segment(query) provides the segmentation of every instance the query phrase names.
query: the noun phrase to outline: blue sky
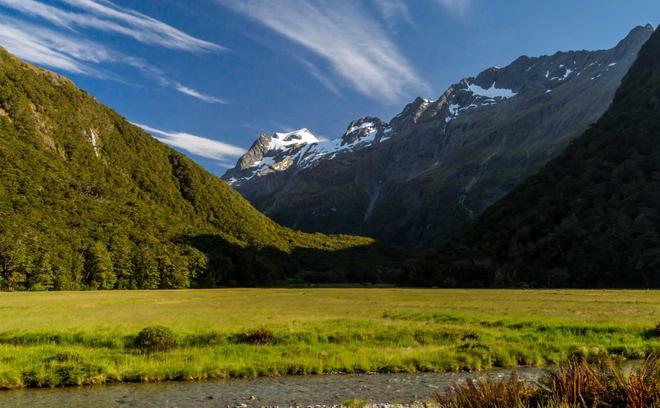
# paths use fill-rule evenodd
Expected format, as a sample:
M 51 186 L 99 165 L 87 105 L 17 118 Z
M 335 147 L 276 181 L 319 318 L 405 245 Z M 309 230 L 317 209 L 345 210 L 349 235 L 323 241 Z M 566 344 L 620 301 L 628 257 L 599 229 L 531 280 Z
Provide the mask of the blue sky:
M 435 99 L 451 84 L 491 66 L 504 66 L 521 55 L 533 56 L 574 49 L 599 49 L 612 47 L 636 25 L 659 22 L 660 2 L 656 0 L 555 0 L 549 1 L 505 0 L 112 0 L 0 0 L 0 44 L 23 58 L 69 76 L 80 86 L 133 122 L 145 126 L 152 134 L 186 153 L 215 174 L 222 174 L 261 132 L 283 131 L 306 127 L 321 138 L 339 137 L 351 119 L 372 114 L 388 120 L 417 95 Z

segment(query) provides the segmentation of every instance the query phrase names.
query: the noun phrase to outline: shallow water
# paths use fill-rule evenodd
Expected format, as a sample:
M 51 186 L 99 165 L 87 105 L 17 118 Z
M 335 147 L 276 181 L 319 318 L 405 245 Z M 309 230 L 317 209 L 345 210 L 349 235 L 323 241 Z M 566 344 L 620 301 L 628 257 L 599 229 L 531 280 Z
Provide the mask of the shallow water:
M 83 387 L 52 389 L 36 389 L 0 392 L 0 406 L 8 407 L 219 407 L 247 405 L 251 407 L 272 406 L 284 406 L 336 405 L 354 397 L 376 403 L 407 403 L 428 399 L 431 394 L 444 392 L 454 382 L 477 376 L 507 377 L 513 370 L 493 370 L 480 373 L 441 373 L 297 376 L 274 378 L 262 378 L 250 380 L 236 379 L 223 381 L 187 382 L 171 382 L 152 384 L 124 384 L 108 386 Z M 542 369 L 521 368 L 516 371 L 522 378 L 533 380 L 544 374 Z

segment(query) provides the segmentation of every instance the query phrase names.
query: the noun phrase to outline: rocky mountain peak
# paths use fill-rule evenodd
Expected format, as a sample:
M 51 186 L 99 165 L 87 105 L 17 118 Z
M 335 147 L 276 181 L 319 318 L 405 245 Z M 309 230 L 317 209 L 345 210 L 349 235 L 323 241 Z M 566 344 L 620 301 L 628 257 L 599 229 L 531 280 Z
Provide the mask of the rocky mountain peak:
M 260 135 L 247 152 L 239 158 L 236 168 L 240 170 L 243 170 L 252 166 L 256 162 L 262 159 L 264 155 L 268 150 L 272 139 L 270 134 L 265 133 L 261 133 Z
M 417 122 L 419 119 L 434 101 L 418 97 L 415 100 L 405 106 L 402 112 L 395 116 L 390 122 L 391 127 L 394 132 L 404 133 L 412 128 Z
M 647 41 L 650 36 L 654 31 L 654 27 L 650 24 L 646 24 L 645 26 L 638 26 L 632 29 L 628 35 L 618 43 L 615 49 L 619 55 L 633 52 L 636 54 L 642 44 Z
M 365 116 L 350 122 L 345 133 L 341 137 L 342 140 L 341 145 L 348 145 L 367 137 L 380 138 L 384 132 L 387 124 L 377 117 Z

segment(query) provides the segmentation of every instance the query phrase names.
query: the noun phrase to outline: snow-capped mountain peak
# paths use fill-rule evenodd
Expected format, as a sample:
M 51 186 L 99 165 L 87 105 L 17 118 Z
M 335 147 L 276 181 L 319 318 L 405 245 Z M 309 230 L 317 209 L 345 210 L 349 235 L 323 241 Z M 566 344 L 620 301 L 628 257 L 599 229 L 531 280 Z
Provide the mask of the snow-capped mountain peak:
M 287 170 L 293 167 L 300 169 L 308 168 L 314 165 L 321 159 L 333 159 L 338 154 L 353 151 L 370 146 L 375 142 L 387 140 L 383 136 L 386 131 L 387 125 L 381 119 L 374 117 L 363 117 L 350 123 L 346 131 L 341 137 L 331 140 L 321 140 L 310 131 L 305 128 L 289 132 L 276 132 L 271 135 L 263 133 L 255 142 L 245 155 L 240 158 L 235 168 L 229 170 L 224 177 L 231 185 L 238 186 L 253 178 Z
M 320 140 L 311 132 L 305 128 L 285 133 L 281 132 L 276 132 L 271 136 L 271 140 L 269 146 L 269 150 L 279 151 L 288 149 L 294 146 L 305 145 L 315 143 L 319 143 Z

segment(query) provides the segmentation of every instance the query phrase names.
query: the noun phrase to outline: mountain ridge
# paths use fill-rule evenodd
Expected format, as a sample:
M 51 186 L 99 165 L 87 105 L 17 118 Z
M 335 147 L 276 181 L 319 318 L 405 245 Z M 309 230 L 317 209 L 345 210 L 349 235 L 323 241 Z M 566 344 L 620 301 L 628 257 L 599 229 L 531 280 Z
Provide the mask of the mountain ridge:
M 230 179 L 236 169 L 230 169 L 224 177 L 260 210 L 285 225 L 304 230 L 362 234 L 411 248 L 425 249 L 453 236 L 470 220 L 554 156 L 572 139 L 598 118 L 608 106 L 621 79 L 634 59 L 637 51 L 650 35 L 652 26 L 638 26 L 610 50 L 558 52 L 550 56 L 520 57 L 504 68 L 491 67 L 472 77 L 467 77 L 451 86 L 435 101 L 417 97 L 388 123 L 373 117 L 360 118 L 351 123 L 367 120 L 374 122 L 371 139 L 357 148 L 331 152 L 324 156 L 305 159 L 306 149 L 313 154 L 314 148 L 304 146 L 291 155 L 280 153 L 273 161 L 286 160 L 288 165 L 254 172 L 247 166 L 243 179 Z M 532 129 L 525 139 L 521 129 Z M 348 137 L 345 133 L 335 141 Z

